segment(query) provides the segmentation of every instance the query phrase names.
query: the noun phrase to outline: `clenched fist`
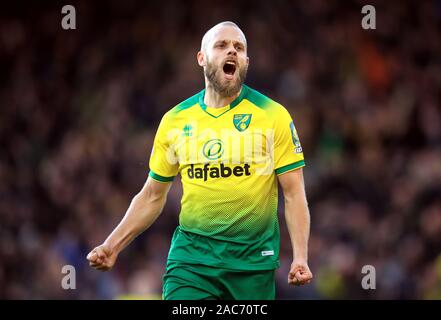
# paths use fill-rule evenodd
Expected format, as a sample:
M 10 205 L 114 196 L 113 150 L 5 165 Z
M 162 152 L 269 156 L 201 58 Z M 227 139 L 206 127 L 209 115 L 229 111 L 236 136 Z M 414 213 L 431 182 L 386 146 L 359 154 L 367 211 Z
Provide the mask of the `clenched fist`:
M 301 285 L 308 284 L 312 281 L 313 276 L 306 262 L 298 261 L 294 261 L 291 266 L 291 269 L 288 275 L 288 284 L 295 285 Z
M 111 269 L 115 263 L 117 257 L 117 253 L 112 250 L 108 244 L 103 244 L 98 246 L 91 251 L 87 256 L 87 260 L 89 261 L 89 265 L 94 268 L 101 271 L 107 271 Z

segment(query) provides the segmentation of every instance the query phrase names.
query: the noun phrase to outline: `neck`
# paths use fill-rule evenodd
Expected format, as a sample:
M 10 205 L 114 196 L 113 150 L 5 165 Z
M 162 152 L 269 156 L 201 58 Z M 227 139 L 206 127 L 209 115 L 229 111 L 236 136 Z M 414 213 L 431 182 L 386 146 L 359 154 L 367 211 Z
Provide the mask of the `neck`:
M 240 94 L 243 88 L 243 85 L 241 88 L 235 95 L 228 97 L 224 97 L 220 95 L 214 89 L 211 85 L 207 83 L 204 98 L 204 102 L 206 106 L 216 108 L 221 108 L 226 106 L 227 105 L 231 104 Z

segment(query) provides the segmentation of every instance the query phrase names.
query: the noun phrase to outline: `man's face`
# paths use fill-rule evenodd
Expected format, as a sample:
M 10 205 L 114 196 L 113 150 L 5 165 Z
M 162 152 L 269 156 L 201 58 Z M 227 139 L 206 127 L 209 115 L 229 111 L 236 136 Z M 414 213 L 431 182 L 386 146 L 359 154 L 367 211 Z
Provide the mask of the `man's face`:
M 204 66 L 204 73 L 209 82 L 217 93 L 224 97 L 230 97 L 236 95 L 239 91 L 245 79 L 248 67 L 249 60 L 247 56 L 247 48 L 242 33 L 236 28 L 232 26 L 222 26 L 215 30 L 207 43 L 203 57 L 200 61 L 200 65 Z

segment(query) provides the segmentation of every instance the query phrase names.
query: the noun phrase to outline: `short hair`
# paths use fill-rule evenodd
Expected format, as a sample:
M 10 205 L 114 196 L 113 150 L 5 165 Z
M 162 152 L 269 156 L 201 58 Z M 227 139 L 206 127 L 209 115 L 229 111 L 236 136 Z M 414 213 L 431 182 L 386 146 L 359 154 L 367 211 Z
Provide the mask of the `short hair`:
M 217 24 L 208 30 L 204 35 L 201 42 L 201 52 L 205 52 L 208 43 L 210 39 L 211 34 L 218 28 L 224 26 L 231 26 L 237 28 L 240 32 L 243 37 L 245 44 L 246 47 L 247 45 L 247 41 L 245 35 L 238 25 L 235 23 L 231 21 L 224 21 Z

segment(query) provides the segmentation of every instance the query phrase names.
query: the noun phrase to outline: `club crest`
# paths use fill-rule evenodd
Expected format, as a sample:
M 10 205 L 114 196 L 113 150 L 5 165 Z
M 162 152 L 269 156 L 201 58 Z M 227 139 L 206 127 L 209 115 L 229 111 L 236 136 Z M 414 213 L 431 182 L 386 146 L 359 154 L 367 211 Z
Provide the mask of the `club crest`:
M 241 132 L 245 130 L 249 127 L 251 120 L 252 114 L 235 114 L 233 118 L 233 123 L 237 130 L 238 130 Z

